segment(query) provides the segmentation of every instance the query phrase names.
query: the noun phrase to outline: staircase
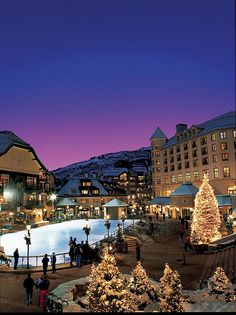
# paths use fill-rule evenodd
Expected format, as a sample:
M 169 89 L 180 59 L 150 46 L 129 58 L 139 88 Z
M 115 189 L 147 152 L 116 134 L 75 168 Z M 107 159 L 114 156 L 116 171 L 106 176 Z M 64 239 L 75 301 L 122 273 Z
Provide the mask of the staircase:
M 233 245 L 228 247 L 212 253 L 208 254 L 208 257 L 203 271 L 201 277 L 201 281 L 205 281 L 209 279 L 213 274 L 216 268 L 216 267 L 221 266 L 224 270 L 226 274 L 231 281 L 235 281 L 236 275 L 236 245 Z

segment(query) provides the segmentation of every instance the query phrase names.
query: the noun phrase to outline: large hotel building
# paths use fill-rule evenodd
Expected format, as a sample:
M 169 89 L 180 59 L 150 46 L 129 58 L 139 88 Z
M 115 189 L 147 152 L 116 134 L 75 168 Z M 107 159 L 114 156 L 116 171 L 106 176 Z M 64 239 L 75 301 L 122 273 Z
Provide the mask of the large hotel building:
M 210 184 L 213 188 L 216 195 L 232 195 L 236 194 L 236 184 L 235 180 L 236 176 L 236 120 L 235 111 L 231 111 L 210 120 L 188 128 L 186 124 L 180 124 L 176 125 L 176 132 L 174 136 L 168 139 L 159 127 L 155 131 L 150 139 L 151 143 L 151 149 L 153 184 L 153 197 L 160 196 L 170 196 L 182 183 L 191 183 L 199 188 L 203 178 L 204 173 L 208 174 Z

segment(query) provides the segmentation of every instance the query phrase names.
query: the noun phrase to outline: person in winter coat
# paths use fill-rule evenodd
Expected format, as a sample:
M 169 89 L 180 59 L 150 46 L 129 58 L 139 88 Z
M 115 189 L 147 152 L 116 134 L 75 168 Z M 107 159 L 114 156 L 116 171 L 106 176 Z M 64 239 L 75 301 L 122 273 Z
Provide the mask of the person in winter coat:
M 41 280 L 39 284 L 38 283 L 39 291 L 39 297 L 40 307 L 45 313 L 46 309 L 46 302 L 45 295 L 49 294 L 48 293 L 48 289 L 50 284 L 50 280 L 49 282 L 48 277 L 45 273 L 41 278 Z
M 70 266 L 72 267 L 73 266 L 74 256 L 74 252 L 75 246 L 72 242 L 72 246 L 71 244 L 69 252 L 70 260 Z
M 24 287 L 26 291 L 27 305 L 30 306 L 28 305 L 32 304 L 33 288 L 35 284 L 34 280 L 31 278 L 31 274 L 29 273 L 28 273 L 26 278 L 23 283 L 23 287 Z
M 16 248 L 13 254 L 14 258 L 14 269 L 18 269 L 17 268 L 19 257 L 19 253 L 18 248 Z
M 43 268 L 43 273 L 46 274 L 47 272 L 48 265 L 49 261 L 49 259 L 47 255 L 48 254 L 45 254 L 43 260 L 42 258 Z
M 56 256 L 54 252 L 53 252 L 51 257 L 50 257 L 52 268 L 52 273 L 55 273 L 56 271 Z
M 76 268 L 78 269 L 80 266 L 82 254 L 83 251 L 81 247 L 80 248 L 80 244 L 78 244 L 75 246 L 74 253 L 76 260 Z

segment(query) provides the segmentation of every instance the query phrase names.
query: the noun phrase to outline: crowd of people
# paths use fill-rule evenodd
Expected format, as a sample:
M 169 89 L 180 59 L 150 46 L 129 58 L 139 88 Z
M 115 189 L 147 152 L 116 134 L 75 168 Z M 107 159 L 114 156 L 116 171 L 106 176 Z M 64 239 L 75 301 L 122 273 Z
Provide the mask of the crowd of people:
M 76 238 L 70 237 L 69 243 L 69 245 L 70 266 L 73 266 L 73 262 L 75 262 L 76 268 L 78 268 L 82 265 L 86 264 L 93 261 L 97 261 L 96 262 L 100 261 L 100 255 L 99 253 L 100 251 L 98 247 L 93 248 L 92 249 L 87 240 L 84 244 L 83 239 L 80 244 L 76 242 Z

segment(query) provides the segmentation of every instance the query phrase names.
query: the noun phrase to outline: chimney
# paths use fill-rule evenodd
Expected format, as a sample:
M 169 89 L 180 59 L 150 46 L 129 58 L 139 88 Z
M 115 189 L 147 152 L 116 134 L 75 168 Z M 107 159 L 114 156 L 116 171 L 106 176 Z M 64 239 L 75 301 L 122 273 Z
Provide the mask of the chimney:
M 187 124 L 177 124 L 176 127 L 176 133 L 180 133 L 187 129 Z

